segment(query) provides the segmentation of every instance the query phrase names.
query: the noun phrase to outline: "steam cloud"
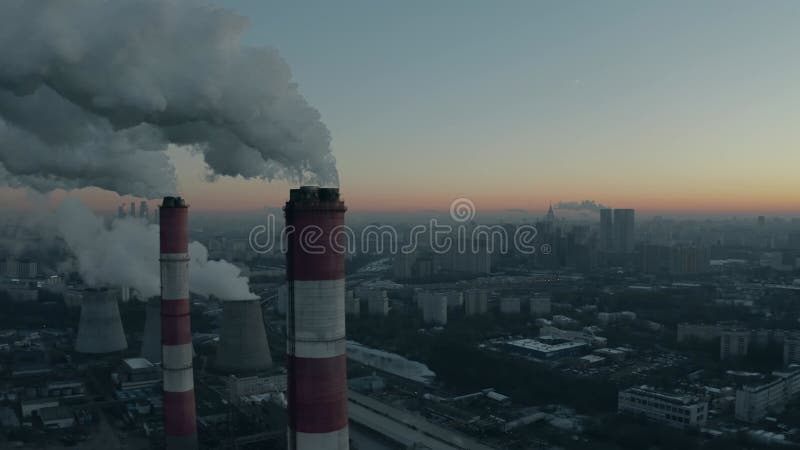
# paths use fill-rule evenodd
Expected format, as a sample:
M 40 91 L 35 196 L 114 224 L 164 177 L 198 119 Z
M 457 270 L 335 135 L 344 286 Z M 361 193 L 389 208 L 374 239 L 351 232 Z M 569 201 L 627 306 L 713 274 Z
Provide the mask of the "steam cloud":
M 581 211 L 598 211 L 601 209 L 606 209 L 607 207 L 593 200 L 584 200 L 579 202 L 575 201 L 567 202 L 560 202 L 555 205 L 556 209 L 564 210 Z
M 43 193 L 58 188 L 69 189 L 92 186 L 151 199 L 176 192 L 174 169 L 165 153 L 168 144 L 187 145 L 201 153 L 214 174 L 338 185 L 338 177 L 330 147 L 330 135 L 317 110 L 309 106 L 292 81 L 290 69 L 275 49 L 244 47 L 240 41 L 248 20 L 232 12 L 209 4 L 185 0 L 9 0 L 0 2 L 0 184 L 31 187 Z
M 159 268 L 158 227 L 137 218 L 116 219 L 107 227 L 102 218 L 96 216 L 80 201 L 68 198 L 59 207 L 56 213 L 57 232 L 74 254 L 79 272 L 88 285 L 128 285 L 147 297 L 159 294 L 160 279 Z M 189 247 L 190 265 L 190 290 L 201 295 L 214 295 L 223 299 L 247 299 L 256 297 L 249 289 L 246 278 L 241 276 L 239 268 L 225 261 L 209 261 L 207 249 L 198 242 L 192 242 Z

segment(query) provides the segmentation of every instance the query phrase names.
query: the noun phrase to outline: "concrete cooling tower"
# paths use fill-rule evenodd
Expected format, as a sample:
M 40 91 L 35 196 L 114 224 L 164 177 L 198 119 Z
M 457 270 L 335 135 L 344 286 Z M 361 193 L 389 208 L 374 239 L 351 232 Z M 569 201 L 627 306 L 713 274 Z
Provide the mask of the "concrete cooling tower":
M 84 290 L 81 308 L 81 313 L 75 349 L 78 353 L 93 354 L 100 354 L 117 352 L 127 349 L 127 341 L 124 333 L 116 297 L 116 293 L 104 288 Z
M 223 302 L 223 322 L 216 362 L 216 370 L 238 375 L 244 375 L 262 371 L 272 367 L 272 361 L 265 331 L 260 302 L 257 298 L 250 300 L 231 300 Z
M 155 364 L 161 364 L 161 354 L 162 350 L 161 343 L 161 301 L 157 296 L 149 299 L 146 305 L 146 313 L 143 339 L 141 351 L 141 356 Z

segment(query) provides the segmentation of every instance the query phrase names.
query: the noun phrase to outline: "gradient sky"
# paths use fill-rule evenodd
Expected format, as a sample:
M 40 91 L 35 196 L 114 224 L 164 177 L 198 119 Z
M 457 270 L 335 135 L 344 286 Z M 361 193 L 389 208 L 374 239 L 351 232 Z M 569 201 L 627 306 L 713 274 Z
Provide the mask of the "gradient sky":
M 352 210 L 445 209 L 455 197 L 470 197 L 480 209 L 521 208 L 539 210 L 549 202 L 592 199 L 607 205 L 650 211 L 800 212 L 800 1 L 537 2 L 533 1 L 325 1 L 271 2 L 260 0 L 234 0 L 217 2 L 250 18 L 247 44 L 276 46 L 290 65 L 301 91 L 320 112 L 331 131 L 344 195 Z M 179 168 L 181 191 L 199 209 L 251 209 L 282 204 L 288 184 L 226 179 L 211 183 L 203 181 L 203 164 L 184 151 L 172 151 Z M 80 193 L 96 207 L 117 204 L 117 197 L 92 190 Z M 0 192 L 0 201 L 19 201 L 24 192 Z

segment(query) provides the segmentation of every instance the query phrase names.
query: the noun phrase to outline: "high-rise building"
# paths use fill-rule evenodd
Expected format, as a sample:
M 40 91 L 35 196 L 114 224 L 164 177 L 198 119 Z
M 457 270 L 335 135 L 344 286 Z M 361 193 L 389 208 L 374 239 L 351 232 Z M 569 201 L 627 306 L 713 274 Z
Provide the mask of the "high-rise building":
M 124 204 L 118 206 L 118 218 L 120 218 L 121 219 L 126 217 L 125 209 Z
M 423 310 L 423 321 L 427 324 L 446 325 L 447 321 L 447 305 L 448 301 L 446 295 L 439 293 L 423 293 L 419 300 Z
M 546 222 L 551 223 L 555 222 L 556 219 L 552 205 L 553 204 L 550 204 L 545 218 Z
M 605 251 L 612 251 L 614 248 L 614 244 L 613 237 L 614 239 L 613 220 L 613 213 L 611 209 L 600 209 L 600 250 Z
M 615 251 L 623 253 L 632 253 L 634 250 L 634 243 L 635 213 L 634 209 L 615 209 L 613 213 L 614 215 L 613 221 L 614 237 Z
M 139 211 L 139 216 L 140 218 L 149 219 L 149 209 L 148 205 L 146 201 L 142 201 L 140 202 Z
M 486 314 L 488 307 L 488 292 L 484 289 L 470 289 L 464 292 L 465 315 L 470 316 Z
M 733 357 L 743 357 L 747 355 L 749 346 L 750 334 L 751 334 L 749 330 L 736 329 L 727 329 L 721 331 L 720 348 L 720 359 L 723 360 Z
M 130 207 L 129 214 L 130 216 L 135 218 L 136 216 L 136 203 L 133 201 L 130 202 Z
M 783 344 L 783 355 L 784 365 L 800 363 L 800 335 L 796 334 L 792 334 L 785 337 Z

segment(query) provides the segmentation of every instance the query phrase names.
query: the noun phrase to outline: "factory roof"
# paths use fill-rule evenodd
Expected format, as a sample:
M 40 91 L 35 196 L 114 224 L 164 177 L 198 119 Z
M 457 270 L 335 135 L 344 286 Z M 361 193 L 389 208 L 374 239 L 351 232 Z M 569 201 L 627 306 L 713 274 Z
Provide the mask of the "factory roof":
M 586 346 L 587 344 L 583 342 L 568 341 L 554 338 L 547 336 L 543 336 L 538 339 L 520 339 L 507 342 L 508 345 L 541 352 L 550 352 L 574 348 Z
M 129 358 L 122 361 L 129 369 L 133 370 L 146 369 L 154 367 L 154 366 L 150 361 L 145 358 L 138 357 L 140 358 Z

